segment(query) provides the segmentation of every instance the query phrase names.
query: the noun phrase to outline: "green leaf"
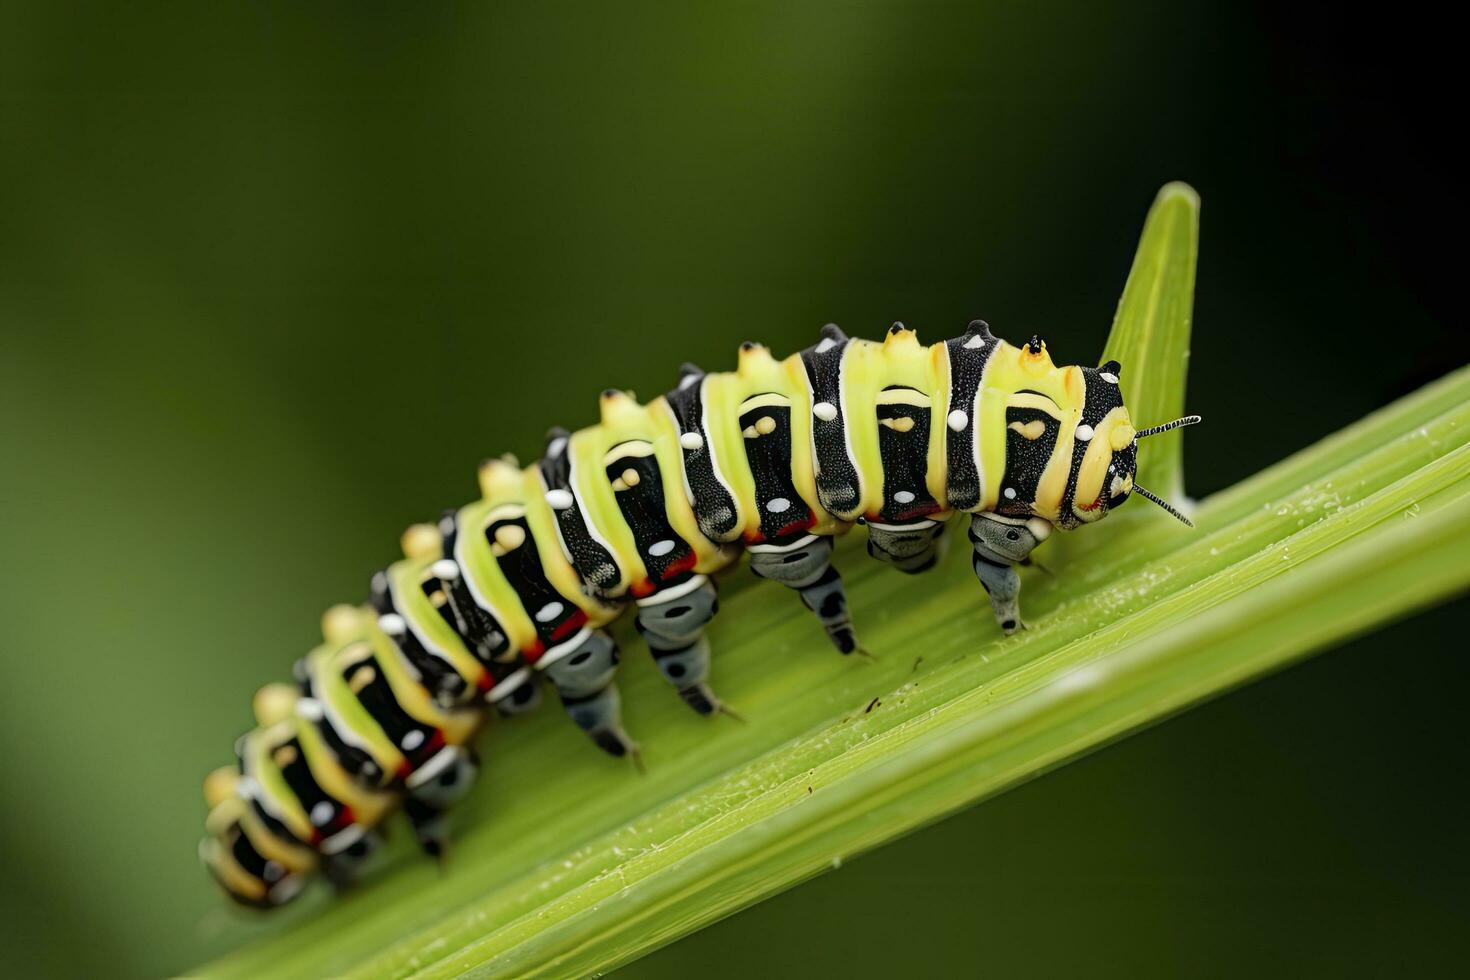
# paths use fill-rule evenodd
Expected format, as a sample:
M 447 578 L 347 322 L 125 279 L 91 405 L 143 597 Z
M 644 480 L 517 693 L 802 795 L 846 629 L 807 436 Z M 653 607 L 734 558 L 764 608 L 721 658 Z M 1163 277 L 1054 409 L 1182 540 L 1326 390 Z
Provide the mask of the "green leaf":
M 1143 428 L 1173 420 L 1184 414 L 1185 383 L 1188 363 L 1199 227 L 1199 197 L 1189 185 L 1175 182 L 1162 187 L 1149 213 L 1100 363 L 1113 359 L 1123 365 L 1120 383 L 1135 426 Z M 1169 498 L 1180 496 L 1183 488 L 1182 429 L 1149 438 L 1146 452 L 1140 452 L 1137 482 Z
M 219 976 L 561 976 L 606 971 L 878 845 L 1314 650 L 1462 591 L 1470 584 L 1470 369 L 1463 369 L 1197 506 L 1193 534 L 1142 503 L 1081 534 L 1105 543 L 1051 574 L 1027 571 L 1022 599 L 1030 630 L 1001 638 L 960 546 L 927 576 L 903 577 L 862 556 L 860 540 L 845 540 L 838 550 L 859 631 L 879 659 L 871 665 L 836 656 L 796 599 L 733 576 L 724 583 L 724 611 L 712 629 L 717 689 L 750 719 L 748 724 L 694 718 L 658 678 L 631 635 L 623 685 L 630 728 L 644 741 L 646 777 L 598 756 L 554 709 L 486 733 L 483 784 L 456 813 L 459 843 L 443 871 L 412 855 L 401 839 L 389 863 L 360 888 L 335 900 L 320 893 L 263 928 L 267 933 L 204 971 Z M 1129 395 L 1141 425 L 1171 416 L 1181 404 L 1198 207 L 1191 191 L 1166 187 L 1149 218 L 1107 355 L 1132 363 Z M 1161 490 L 1176 461 L 1147 464 Z

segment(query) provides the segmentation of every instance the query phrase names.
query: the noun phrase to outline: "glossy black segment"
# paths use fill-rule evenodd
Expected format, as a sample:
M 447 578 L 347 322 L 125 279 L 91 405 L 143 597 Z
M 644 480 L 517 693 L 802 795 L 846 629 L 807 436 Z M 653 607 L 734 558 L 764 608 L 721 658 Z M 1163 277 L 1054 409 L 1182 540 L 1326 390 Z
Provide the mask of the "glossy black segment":
M 539 641 L 547 648 L 573 635 L 585 622 L 587 617 L 580 607 L 564 599 L 547 579 L 537 546 L 525 516 L 508 516 L 496 518 L 492 516 L 481 532 L 492 552 L 499 551 L 495 559 L 503 575 L 534 624 Z
M 976 459 L 976 397 L 986 364 L 996 348 L 997 343 L 984 321 L 973 321 L 966 334 L 946 342 L 950 368 L 950 416 L 945 419 L 945 438 L 947 469 L 947 499 L 951 509 L 966 510 L 978 506 L 982 491 Z M 949 423 L 955 411 L 964 413 L 964 424 L 957 430 Z
M 681 370 L 681 378 L 677 387 L 665 396 L 681 436 L 681 453 L 697 520 L 703 533 L 713 541 L 729 541 L 737 531 L 737 512 L 733 497 L 716 476 L 709 438 L 703 423 L 702 383 L 704 375 L 696 366 L 685 364 Z M 682 440 L 685 435 L 697 438 L 697 446 L 685 445 Z
M 1038 408 L 1022 407 L 1008 407 L 1005 414 L 1006 462 L 1000 497 L 996 507 L 996 512 L 1017 516 L 1028 516 L 1039 481 L 1054 452 L 1061 425 L 1050 413 Z M 1036 431 L 1039 425 L 1040 435 L 1030 439 L 1029 433 Z
M 444 700 L 456 700 L 462 696 L 468 685 L 466 679 L 456 671 L 448 661 L 430 651 L 412 629 L 407 618 L 398 607 L 386 572 L 379 572 L 372 577 L 370 589 L 370 603 L 379 616 L 391 615 L 398 616 L 404 623 L 403 631 L 387 636 L 419 674 L 423 685 L 432 695 Z M 448 601 L 441 589 L 426 590 L 425 594 L 436 606 Z
M 823 507 L 837 516 L 850 520 L 858 515 L 861 503 L 860 478 L 846 445 L 846 421 L 842 412 L 840 386 L 842 363 L 850 342 L 836 329 L 834 335 L 825 327 L 820 343 L 802 351 L 801 356 L 811 389 L 814 412 L 812 423 L 816 462 L 816 485 L 818 498 Z M 834 411 L 831 418 L 823 418 L 819 406 L 831 406 Z
M 613 488 L 619 511 L 632 533 L 635 546 L 646 568 L 650 582 L 658 588 L 688 579 L 696 559 L 692 548 L 686 540 L 677 534 L 669 523 L 661 469 L 649 443 L 640 442 L 612 448 L 613 459 L 605 465 L 605 473 Z M 626 454 L 618 454 L 621 448 L 627 448 Z
M 503 679 L 521 663 L 520 658 L 511 652 L 510 640 L 504 629 L 491 612 L 476 602 L 462 569 L 450 580 L 432 574 L 432 568 L 421 583 L 421 587 L 442 618 L 459 637 L 473 656 L 484 665 L 495 682 Z M 454 554 L 459 532 L 457 512 L 451 511 L 446 513 L 439 526 L 443 537 L 443 552 L 447 557 Z M 436 599 L 434 592 L 441 592 L 444 597 L 443 603 Z
M 390 683 L 375 659 L 364 645 L 362 658 L 352 659 L 340 667 L 341 677 L 355 693 L 357 699 L 387 737 L 408 761 L 411 768 L 416 768 L 428 760 L 438 748 L 437 730 L 432 727 L 422 724 L 408 714 L 398 701 Z
M 883 502 L 879 511 L 879 521 L 901 523 L 921 518 L 942 509 L 927 488 L 928 457 L 932 409 L 903 403 L 880 404 L 876 408 L 879 447 L 882 464 L 882 482 Z M 884 390 L 911 392 L 915 389 L 892 387 Z
M 570 435 L 565 429 L 554 428 L 548 433 L 546 449 L 537 465 L 548 492 L 556 495 L 561 506 L 553 505 L 552 509 L 560 534 L 573 566 L 592 594 L 605 597 L 615 590 L 623 576 L 612 554 L 590 534 L 582 511 L 571 488 L 571 463 L 568 449 Z
M 803 533 L 815 523 L 815 517 L 797 492 L 792 477 L 791 410 L 789 404 L 771 404 L 743 411 L 739 418 L 746 457 L 754 480 L 756 501 L 760 512 L 760 534 L 765 541 L 779 541 L 798 533 Z

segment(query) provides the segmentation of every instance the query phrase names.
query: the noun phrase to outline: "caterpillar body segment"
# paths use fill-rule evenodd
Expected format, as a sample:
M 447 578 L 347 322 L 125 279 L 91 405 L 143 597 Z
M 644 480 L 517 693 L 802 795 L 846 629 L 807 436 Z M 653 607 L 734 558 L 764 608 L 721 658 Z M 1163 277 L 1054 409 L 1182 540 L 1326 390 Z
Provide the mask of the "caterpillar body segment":
M 968 512 L 972 565 L 1004 633 L 1022 628 L 1017 567 L 1053 532 L 1096 522 L 1138 492 L 1162 504 L 1135 481 L 1137 439 L 1199 420 L 1195 416 L 1135 431 L 1119 391 L 1119 364 L 1056 367 L 1039 337 L 1013 347 L 975 320 L 961 336 L 928 346 L 898 323 L 878 342 L 850 338 L 830 324 L 810 347 L 778 361 L 760 344 L 742 344 L 735 372 L 709 373 L 685 364 L 672 391 L 645 404 L 614 388 L 601 393 L 598 424 L 575 432 L 551 429 L 541 458 L 526 467 L 509 457 L 486 461 L 479 470 L 480 499 L 404 532 L 402 558 L 373 576 L 366 605 L 333 607 L 323 618 L 323 642 L 296 665 L 297 686 L 269 685 L 255 699 L 257 727 L 238 742 L 236 765 L 211 773 L 204 788 L 210 811 L 201 858 L 227 893 L 247 906 L 270 907 L 287 902 L 318 871 L 338 885 L 352 880 L 392 809 L 402 806 L 424 851 L 439 856 L 447 844 L 445 811 L 469 789 L 479 769 L 472 745 L 490 710 L 509 716 L 534 708 L 547 680 L 573 722 L 608 754 L 637 758 L 637 745 L 624 728 L 615 677 L 621 653 L 606 627 L 629 607 L 659 673 L 699 715 L 732 714 L 714 691 L 709 625 L 719 608 L 716 576 L 748 552 L 752 572 L 794 590 L 841 653 L 861 652 L 841 577 L 831 561 L 834 536 L 866 524 L 869 554 L 911 575 L 936 565 L 948 519 Z

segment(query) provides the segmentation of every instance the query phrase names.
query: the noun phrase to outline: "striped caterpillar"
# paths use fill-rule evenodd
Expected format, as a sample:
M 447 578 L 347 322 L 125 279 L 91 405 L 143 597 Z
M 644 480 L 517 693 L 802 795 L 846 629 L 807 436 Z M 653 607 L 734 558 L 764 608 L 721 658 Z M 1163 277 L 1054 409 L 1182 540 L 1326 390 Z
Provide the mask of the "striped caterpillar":
M 472 785 L 478 766 L 471 745 L 491 706 L 508 716 L 532 709 L 547 678 L 573 721 L 606 753 L 637 758 L 637 748 L 623 728 L 615 674 L 620 656 L 607 627 L 629 604 L 661 674 L 699 715 L 730 713 L 709 685 L 711 651 L 705 632 L 719 605 L 713 574 L 748 554 L 752 572 L 796 591 L 840 653 L 862 652 L 831 557 L 833 536 L 865 523 L 870 554 L 910 574 L 937 562 L 948 517 L 969 511 L 972 564 L 1005 634 L 1022 627 L 1017 567 L 1050 532 L 1096 522 L 1137 492 L 1188 524 L 1176 509 L 1134 482 L 1138 439 L 1199 421 L 1197 415 L 1135 431 L 1119 390 L 1120 364 L 1056 368 L 1039 337 L 1014 348 L 977 320 L 958 338 L 928 346 L 898 323 L 881 343 L 851 339 L 829 324 L 814 345 L 779 362 L 760 344 L 742 344 L 737 372 L 708 374 L 686 364 L 674 390 L 644 406 L 622 391 L 603 391 L 600 423 L 577 432 L 552 429 L 542 458 L 524 469 L 509 457 L 481 465 L 481 499 L 403 534 L 403 559 L 373 576 L 368 605 L 333 607 L 323 618 L 324 642 L 296 665 L 296 685 L 268 684 L 253 701 L 258 726 L 237 743 L 238 765 L 217 770 L 204 781 L 210 811 L 200 857 L 228 894 L 246 905 L 271 908 L 291 899 L 315 872 L 345 884 L 376 845 L 378 824 L 401 805 L 425 851 L 437 856 L 446 844 L 445 810 Z

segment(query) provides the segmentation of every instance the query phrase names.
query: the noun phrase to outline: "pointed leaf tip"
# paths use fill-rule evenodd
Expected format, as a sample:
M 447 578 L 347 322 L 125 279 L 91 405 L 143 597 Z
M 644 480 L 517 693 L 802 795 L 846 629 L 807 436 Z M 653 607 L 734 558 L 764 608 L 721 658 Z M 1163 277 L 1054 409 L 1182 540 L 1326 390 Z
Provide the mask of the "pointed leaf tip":
M 1124 397 L 1135 425 L 1145 428 L 1183 415 L 1198 241 L 1200 200 L 1195 190 L 1187 184 L 1174 182 L 1161 188 L 1149 212 L 1101 360 L 1118 360 L 1127 371 L 1122 383 Z M 1146 453 L 1140 453 L 1138 481 L 1173 499 L 1183 495 L 1182 433 L 1170 432 L 1149 443 Z

